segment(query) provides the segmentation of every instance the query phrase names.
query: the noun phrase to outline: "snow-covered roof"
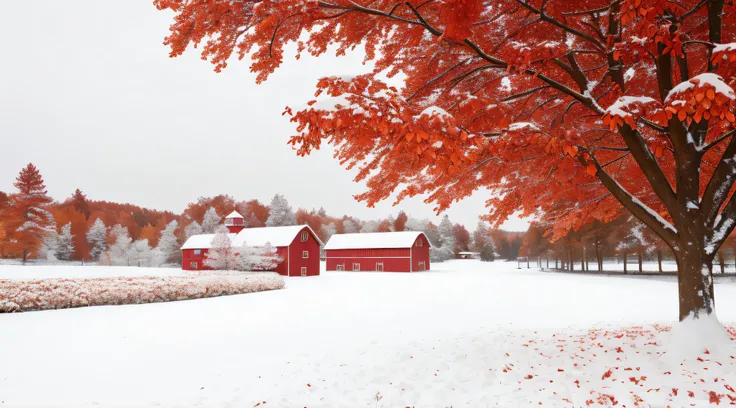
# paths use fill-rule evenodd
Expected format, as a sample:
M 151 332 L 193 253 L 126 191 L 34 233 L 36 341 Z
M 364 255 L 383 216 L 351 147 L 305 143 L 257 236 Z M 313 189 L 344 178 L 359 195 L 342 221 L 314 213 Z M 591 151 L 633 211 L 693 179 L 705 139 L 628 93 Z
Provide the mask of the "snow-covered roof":
M 266 227 L 258 228 L 245 228 L 236 234 L 232 233 L 229 236 L 233 247 L 241 247 L 245 243 L 250 246 L 261 246 L 269 243 L 275 247 L 281 247 L 290 245 L 292 241 L 296 238 L 302 229 L 306 227 L 312 234 L 321 246 L 325 245 L 308 225 L 297 225 L 293 226 Z M 216 234 L 202 234 L 190 237 L 181 248 L 184 249 L 210 249 L 212 245 L 212 240 Z
M 212 241 L 216 234 L 201 234 L 191 236 L 184 244 L 181 249 L 210 249 L 212 245 Z M 232 233 L 228 234 L 231 241 L 235 238 L 236 234 Z
M 308 228 L 317 240 L 320 245 L 324 245 L 319 238 L 308 225 L 296 225 L 294 226 L 264 227 L 260 228 L 245 228 L 238 233 L 233 241 L 233 246 L 237 247 L 241 246 L 245 243 L 250 246 L 260 246 L 268 243 L 276 247 L 289 246 L 303 228 Z
M 399 248 L 408 248 L 412 247 L 417 238 L 425 233 L 418 231 L 403 231 L 401 232 L 387 232 L 365 233 L 337 234 L 333 235 L 325 246 L 325 250 L 336 249 L 354 249 L 371 248 L 376 249 Z
M 231 213 L 226 217 L 225 217 L 226 219 L 235 218 L 245 218 L 236 211 L 234 211 Z

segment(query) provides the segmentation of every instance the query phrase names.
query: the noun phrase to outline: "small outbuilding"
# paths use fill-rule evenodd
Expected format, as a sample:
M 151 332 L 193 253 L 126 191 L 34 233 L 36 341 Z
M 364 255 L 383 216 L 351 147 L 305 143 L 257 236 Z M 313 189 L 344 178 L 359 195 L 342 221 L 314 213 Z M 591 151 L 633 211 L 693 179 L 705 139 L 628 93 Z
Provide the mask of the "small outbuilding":
M 431 244 L 423 232 L 411 231 L 397 232 L 338 234 L 333 235 L 325 246 L 327 271 L 367 271 L 390 272 L 413 272 L 430 270 L 430 252 Z
M 233 248 L 241 248 L 245 244 L 252 247 L 265 246 L 267 243 L 276 248 L 277 254 L 283 259 L 273 271 L 285 276 L 316 276 L 320 274 L 320 247 L 324 245 L 311 228 L 307 225 L 254 228 L 246 228 L 239 214 L 234 213 L 226 217 L 225 224 L 230 231 L 229 237 Z M 212 248 L 212 241 L 216 234 L 203 234 L 190 237 L 182 247 L 182 270 L 204 270 L 208 269 L 204 264 L 208 250 Z

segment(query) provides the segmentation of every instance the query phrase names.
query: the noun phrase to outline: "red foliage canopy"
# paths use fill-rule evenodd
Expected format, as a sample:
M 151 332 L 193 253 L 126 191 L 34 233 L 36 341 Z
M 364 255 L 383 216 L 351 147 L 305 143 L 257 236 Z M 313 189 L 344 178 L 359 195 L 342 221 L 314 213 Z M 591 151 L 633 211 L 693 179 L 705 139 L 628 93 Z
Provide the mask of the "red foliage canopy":
M 203 1 L 156 0 L 156 6 L 177 12 L 167 43 L 178 56 L 191 44 L 205 43 L 201 56 L 212 61 L 219 72 L 234 52 L 241 58 L 249 54 L 261 82 L 283 62 L 284 45 L 296 41 L 299 49 L 318 56 L 336 43 L 339 55 L 349 49 L 363 47 L 367 59 L 376 62 L 372 73 L 351 78 L 329 77 L 318 82 L 317 102 L 292 116 L 300 133 L 290 139 L 302 155 L 319 148 L 323 140 L 337 147 L 337 158 L 349 167 L 360 166 L 359 179 L 367 179 L 368 191 L 358 197 L 371 205 L 398 191 L 398 199 L 427 193 L 439 211 L 480 188 L 491 188 L 497 198 L 489 200 L 489 220 L 498 223 L 520 208 L 526 215 L 539 214 L 559 235 L 596 219 L 607 221 L 619 215 L 621 199 L 597 176 L 602 167 L 631 195 L 669 220 L 668 207 L 645 179 L 660 185 L 676 183 L 673 141 L 663 130 L 671 117 L 694 122 L 714 118 L 699 143 L 707 149 L 706 161 L 717 162 L 726 144 L 710 144 L 731 128 L 733 96 L 718 92 L 712 81 L 701 81 L 695 75 L 715 69 L 713 63 L 736 58 L 736 48 L 710 52 L 723 33 L 731 33 L 734 22 L 731 3 L 718 19 L 717 37 L 708 19 L 724 2 L 642 0 L 598 1 L 505 0 L 489 2 L 464 0 L 412 1 L 207 0 Z M 655 156 L 659 170 L 642 172 L 640 163 L 648 155 Z M 734 66 L 723 62 L 716 69 L 730 84 Z M 402 88 L 390 87 L 386 80 L 400 73 L 406 77 Z M 663 84 L 657 68 L 674 65 L 668 84 Z M 666 97 L 675 84 L 692 79 L 694 85 Z M 715 166 L 704 166 L 701 184 L 704 190 Z M 637 134 L 627 138 L 642 146 L 635 152 L 618 130 Z

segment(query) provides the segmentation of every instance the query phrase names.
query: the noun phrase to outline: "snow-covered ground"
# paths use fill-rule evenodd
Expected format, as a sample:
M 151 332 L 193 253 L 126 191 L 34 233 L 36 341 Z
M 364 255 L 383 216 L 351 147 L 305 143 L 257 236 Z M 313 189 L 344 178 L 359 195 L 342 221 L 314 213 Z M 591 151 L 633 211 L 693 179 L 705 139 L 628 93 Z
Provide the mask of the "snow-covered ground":
M 127 267 L 125 266 L 104 266 L 88 265 L 82 266 L 78 263 L 74 264 L 66 263 L 61 263 L 57 264 L 30 264 L 26 265 L 16 264 L 0 264 L 0 279 L 25 280 L 29 280 L 55 278 L 87 278 L 110 277 L 130 277 L 153 276 L 182 276 L 186 273 L 180 268 Z
M 516 262 L 486 264 L 476 261 L 453 261 L 432 265 L 433 271 L 410 274 L 334 272 L 311 278 L 289 278 L 285 290 L 170 303 L 100 307 L 0 315 L 0 406 L 129 407 L 252 407 L 256 405 L 268 407 L 478 407 L 581 406 L 613 403 L 606 394 L 630 408 L 637 397 L 649 402 L 639 406 L 705 406 L 714 396 L 727 406 L 736 379 L 734 359 L 717 364 L 706 355 L 683 366 L 669 366 L 659 360 L 658 325 L 671 323 L 677 316 L 676 280 L 663 278 L 575 275 L 516 269 Z M 725 279 L 715 284 L 719 318 L 726 323 L 736 323 L 736 283 Z M 623 330 L 635 324 L 644 327 Z

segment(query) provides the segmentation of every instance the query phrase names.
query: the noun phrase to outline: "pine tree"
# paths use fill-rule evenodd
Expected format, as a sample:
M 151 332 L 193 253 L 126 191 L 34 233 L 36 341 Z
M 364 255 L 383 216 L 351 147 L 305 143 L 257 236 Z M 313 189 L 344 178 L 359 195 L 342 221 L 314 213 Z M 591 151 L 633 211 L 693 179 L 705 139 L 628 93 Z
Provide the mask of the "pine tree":
M 90 255 L 93 261 L 99 261 L 100 257 L 107 249 L 107 230 L 103 221 L 99 218 L 97 218 L 86 234 L 87 240 L 90 245 Z
M 71 223 L 67 223 L 61 228 L 61 232 L 58 236 L 57 241 L 56 253 L 55 255 L 58 260 L 71 260 L 72 256 L 74 252 L 74 245 L 73 240 L 74 236 L 71 232 Z
M 296 224 L 296 216 L 285 197 L 279 194 L 276 194 L 271 201 L 269 208 L 269 216 L 265 224 L 270 227 L 275 226 L 287 226 Z
M 204 262 L 204 265 L 209 268 L 215 270 L 232 270 L 237 269 L 239 262 L 238 258 L 232 249 L 232 243 L 230 238 L 228 229 L 221 225 L 217 230 L 212 242 L 211 248 L 207 252 Z
M 368 220 L 370 221 L 363 221 L 361 225 L 360 231 L 364 233 L 369 233 L 376 232 L 378 229 L 379 225 L 378 221 L 372 220 Z
M 201 225 L 195 221 L 193 221 L 193 222 L 186 226 L 184 231 L 185 239 L 188 239 L 193 236 L 203 234 L 203 231 Z
M 333 235 L 337 233 L 337 225 L 333 222 L 322 226 L 321 233 L 321 237 L 323 242 L 327 243 Z M 325 250 L 323 245 L 320 249 L 320 255 L 323 259 L 326 255 Z
M 76 189 L 72 195 L 70 200 L 73 204 L 73 207 L 78 211 L 84 215 L 85 219 L 88 219 L 91 213 L 90 206 L 87 200 L 86 195 L 82 193 L 81 189 Z
M 488 225 L 482 220 L 478 222 L 476 229 L 473 234 L 473 246 L 474 250 L 480 253 L 481 260 L 486 261 L 493 261 L 495 258 L 495 249 Z
M 202 233 L 206 234 L 210 234 L 215 233 L 218 228 L 221 224 L 221 217 L 217 213 L 214 207 L 208 209 L 203 218 L 202 225 Z
M 29 256 L 38 250 L 45 236 L 55 231 L 56 226 L 52 215 L 47 209 L 52 200 L 47 194 L 43 179 L 39 170 L 30 162 L 26 167 L 22 169 L 14 184 L 19 191 L 11 200 L 7 220 L 10 233 L 9 239 L 22 257 L 24 263 Z
M 131 266 L 131 244 L 132 240 L 128 233 L 128 229 L 117 223 L 111 230 L 110 233 L 113 238 L 114 242 L 110 247 L 109 252 L 110 263 L 113 265 Z
M 432 247 L 430 251 L 431 261 L 440 262 L 455 258 L 455 240 L 454 227 L 448 216 L 445 214 L 439 226 L 439 245 Z
M 180 253 L 180 246 L 175 235 L 175 232 L 178 227 L 178 222 L 173 219 L 165 228 L 162 232 L 157 247 L 163 258 L 163 262 L 169 262 L 175 255 Z

